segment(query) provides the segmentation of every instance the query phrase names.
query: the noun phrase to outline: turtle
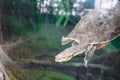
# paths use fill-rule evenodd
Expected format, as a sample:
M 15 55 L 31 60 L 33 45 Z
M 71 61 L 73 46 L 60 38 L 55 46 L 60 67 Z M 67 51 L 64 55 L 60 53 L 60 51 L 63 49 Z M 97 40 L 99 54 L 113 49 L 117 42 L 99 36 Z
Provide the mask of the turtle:
M 68 43 L 72 42 L 72 46 L 66 49 L 57 55 L 55 57 L 55 61 L 58 62 L 65 62 L 69 61 L 72 57 L 76 56 L 85 52 L 84 63 L 84 64 L 87 68 L 87 64 L 90 59 L 93 55 L 96 49 L 98 49 L 102 48 L 108 44 L 110 42 L 116 38 L 120 36 L 120 2 L 118 2 L 115 6 L 109 9 L 100 8 L 96 8 L 92 10 L 82 17 L 81 19 L 70 33 L 65 37 L 63 36 L 61 41 L 62 43 L 62 45 L 68 44 Z

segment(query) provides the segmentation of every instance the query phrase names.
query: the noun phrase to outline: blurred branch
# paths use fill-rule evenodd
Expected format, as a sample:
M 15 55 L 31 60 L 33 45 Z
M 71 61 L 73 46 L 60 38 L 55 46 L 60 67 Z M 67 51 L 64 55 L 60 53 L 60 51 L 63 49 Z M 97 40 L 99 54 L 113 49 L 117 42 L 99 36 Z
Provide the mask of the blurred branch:
M 98 64 L 90 64 L 89 62 L 88 67 L 96 68 L 100 68 L 103 67 L 103 69 L 110 70 L 112 69 L 104 65 Z M 67 63 L 64 65 L 69 65 L 77 67 L 84 66 L 84 63 Z

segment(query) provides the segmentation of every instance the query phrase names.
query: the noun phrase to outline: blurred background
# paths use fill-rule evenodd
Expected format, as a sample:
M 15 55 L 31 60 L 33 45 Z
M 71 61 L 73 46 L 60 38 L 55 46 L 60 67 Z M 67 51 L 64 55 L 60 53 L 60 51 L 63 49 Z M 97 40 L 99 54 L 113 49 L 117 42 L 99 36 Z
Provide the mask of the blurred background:
M 6 70 L 11 80 L 120 80 L 120 37 L 119 37 L 111 42 L 105 47 L 99 50 L 96 50 L 95 54 L 92 58 L 88 64 L 88 68 L 84 67 L 84 63 L 83 58 L 84 58 L 84 54 L 75 57 L 71 60 L 69 62 L 61 63 L 56 63 L 54 60 L 55 55 L 56 55 L 68 47 L 72 45 L 70 44 L 63 46 L 61 44 L 61 38 L 62 36 L 66 36 L 74 27 L 81 18 L 82 12 L 86 13 L 98 6 L 103 4 L 102 0 L 49 0 L 0 0 L 0 41 L 1 45 L 4 44 L 9 46 L 4 47 L 4 49 L 5 53 L 9 55 L 9 56 L 16 64 L 12 64 L 6 65 Z M 106 4 L 109 1 L 114 1 L 110 3 L 112 5 L 117 0 L 106 0 Z

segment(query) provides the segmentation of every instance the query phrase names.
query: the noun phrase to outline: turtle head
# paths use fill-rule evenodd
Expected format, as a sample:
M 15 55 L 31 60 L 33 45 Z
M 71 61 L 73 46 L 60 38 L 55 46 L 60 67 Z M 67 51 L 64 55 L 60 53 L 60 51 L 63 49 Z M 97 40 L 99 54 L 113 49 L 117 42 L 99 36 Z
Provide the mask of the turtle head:
M 72 55 L 69 55 L 69 56 L 64 53 L 66 51 L 62 52 L 59 54 L 55 56 L 55 61 L 58 62 L 65 62 L 69 61 L 72 57 Z
M 82 47 L 79 45 L 75 46 L 73 46 L 66 49 L 57 55 L 55 57 L 55 61 L 58 62 L 67 62 L 68 61 L 73 57 L 82 53 L 86 50 L 86 49 L 85 45 L 84 47 Z

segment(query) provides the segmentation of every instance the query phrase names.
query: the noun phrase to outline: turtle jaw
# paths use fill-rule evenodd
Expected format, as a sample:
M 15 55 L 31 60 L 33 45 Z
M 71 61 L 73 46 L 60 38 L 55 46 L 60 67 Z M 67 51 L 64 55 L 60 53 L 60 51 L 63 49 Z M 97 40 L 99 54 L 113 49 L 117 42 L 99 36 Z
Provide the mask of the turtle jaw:
M 58 62 L 65 62 L 69 61 L 72 57 L 72 56 L 74 53 L 67 52 L 69 51 L 65 50 L 64 51 L 55 56 L 55 61 Z M 68 56 L 69 53 L 71 54 L 69 55 Z
M 65 56 L 63 52 L 55 56 L 55 61 L 58 62 L 66 62 L 70 60 L 71 60 L 71 58 L 84 52 L 85 51 L 78 51 L 77 53 L 77 51 L 73 53 L 67 53 L 71 55 Z
M 58 62 L 65 62 L 69 61 L 72 57 L 73 56 L 65 57 L 59 57 L 59 56 L 58 54 L 55 58 L 55 61 Z
M 84 52 L 85 50 L 86 52 L 86 48 L 85 47 L 81 48 L 80 49 L 79 45 L 75 46 L 73 46 L 64 50 L 64 51 L 55 56 L 55 61 L 58 62 L 66 62 L 70 60 L 71 58 Z

